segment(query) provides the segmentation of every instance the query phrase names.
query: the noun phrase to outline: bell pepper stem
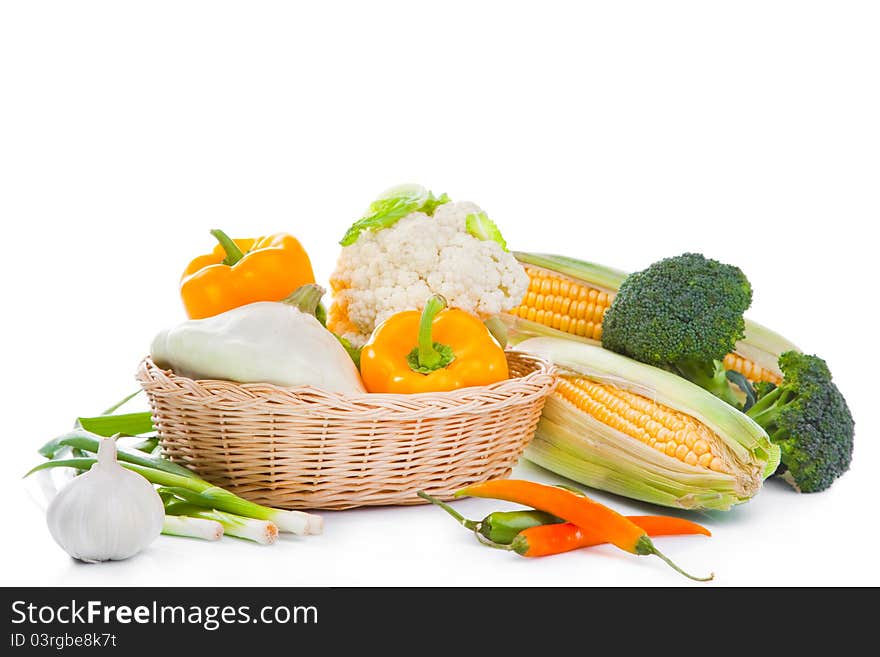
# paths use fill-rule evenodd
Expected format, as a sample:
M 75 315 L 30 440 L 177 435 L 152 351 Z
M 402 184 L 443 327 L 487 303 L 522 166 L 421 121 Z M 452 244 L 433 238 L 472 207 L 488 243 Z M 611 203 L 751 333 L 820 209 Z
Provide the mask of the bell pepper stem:
M 243 258 L 245 254 L 236 243 L 221 230 L 213 228 L 210 232 L 218 241 L 226 253 L 226 257 L 223 261 L 224 265 L 233 266 Z
M 446 299 L 440 295 L 434 295 L 427 302 L 421 316 L 418 339 L 418 362 L 421 367 L 429 368 L 433 368 L 437 367 L 441 359 L 441 354 L 434 346 L 432 338 L 432 329 L 433 321 L 437 314 L 445 308 L 447 304 Z
M 441 295 L 434 295 L 428 299 L 422 312 L 419 326 L 417 344 L 406 356 L 407 362 L 413 371 L 419 373 L 427 375 L 436 370 L 447 367 L 455 358 L 455 354 L 450 346 L 433 341 L 432 331 L 434 319 L 447 305 L 446 299 Z
M 321 299 L 325 293 L 325 289 L 317 284 L 307 284 L 298 288 L 287 297 L 281 300 L 282 302 L 293 306 L 300 310 L 301 312 L 315 316 Z

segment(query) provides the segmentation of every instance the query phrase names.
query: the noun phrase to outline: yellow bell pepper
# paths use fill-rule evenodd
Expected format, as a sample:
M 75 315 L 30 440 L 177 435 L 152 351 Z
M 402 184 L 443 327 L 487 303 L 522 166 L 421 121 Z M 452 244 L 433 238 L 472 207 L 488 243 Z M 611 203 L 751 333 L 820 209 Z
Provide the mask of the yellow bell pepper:
M 377 327 L 361 352 L 360 363 L 362 380 L 369 393 L 415 393 L 449 391 L 466 387 L 487 385 L 509 378 L 509 372 L 505 353 L 479 318 L 461 309 L 446 309 L 446 300 L 438 294 L 429 299 L 423 311 L 406 311 L 395 314 Z
M 210 232 L 219 242 L 212 253 L 195 258 L 184 271 L 180 283 L 180 293 L 188 316 L 193 319 L 210 317 L 247 304 L 262 301 L 280 301 L 302 286 L 316 281 L 308 255 L 298 240 L 290 234 L 282 233 L 251 239 L 232 239 L 218 229 Z

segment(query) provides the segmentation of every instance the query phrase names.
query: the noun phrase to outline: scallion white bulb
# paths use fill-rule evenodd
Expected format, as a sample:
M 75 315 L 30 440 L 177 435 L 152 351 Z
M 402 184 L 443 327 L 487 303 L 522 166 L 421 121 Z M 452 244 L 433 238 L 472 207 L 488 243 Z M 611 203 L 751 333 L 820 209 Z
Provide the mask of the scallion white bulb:
M 114 438 L 104 438 L 99 445 L 96 463 L 88 471 L 70 481 L 53 499 L 47 511 L 47 521 L 50 532 L 58 544 L 74 558 L 89 562 L 126 559 L 141 551 L 160 535 L 164 520 L 164 509 L 162 501 L 152 484 L 140 475 L 121 466 L 116 459 L 116 444 Z

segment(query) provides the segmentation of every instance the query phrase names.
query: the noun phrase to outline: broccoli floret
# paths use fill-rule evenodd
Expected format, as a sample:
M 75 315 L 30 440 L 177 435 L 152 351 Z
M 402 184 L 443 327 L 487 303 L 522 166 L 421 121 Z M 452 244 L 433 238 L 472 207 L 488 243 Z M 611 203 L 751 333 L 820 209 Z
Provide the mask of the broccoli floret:
M 751 303 L 752 293 L 750 282 L 739 268 L 706 258 L 700 254 L 687 253 L 659 261 L 625 279 L 603 320 L 602 343 L 604 347 L 643 362 L 669 370 L 692 381 L 738 408 L 741 404 L 728 382 L 722 360 L 744 336 L 745 325 L 743 314 Z
M 832 376 L 824 360 L 815 356 L 791 351 L 780 355 L 779 364 L 785 380 L 779 385 L 756 385 L 757 402 L 746 413 L 766 430 L 772 442 L 781 448 L 781 467 L 777 472 L 798 491 L 807 493 L 825 490 L 850 467 L 853 447 L 854 421 L 843 395 L 832 381 Z

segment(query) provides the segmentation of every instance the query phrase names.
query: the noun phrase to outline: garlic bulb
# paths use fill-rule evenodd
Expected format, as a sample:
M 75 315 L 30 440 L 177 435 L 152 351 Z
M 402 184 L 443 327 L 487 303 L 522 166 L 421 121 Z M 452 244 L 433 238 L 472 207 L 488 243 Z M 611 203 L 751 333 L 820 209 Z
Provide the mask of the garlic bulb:
M 52 501 L 47 511 L 47 521 L 50 532 L 57 543 L 74 558 L 89 562 L 126 559 L 139 552 L 159 536 L 164 522 L 164 506 L 154 487 L 144 477 L 121 466 L 116 459 L 116 444 L 114 438 L 105 438 L 100 442 L 96 463 L 86 472 L 69 482 Z

